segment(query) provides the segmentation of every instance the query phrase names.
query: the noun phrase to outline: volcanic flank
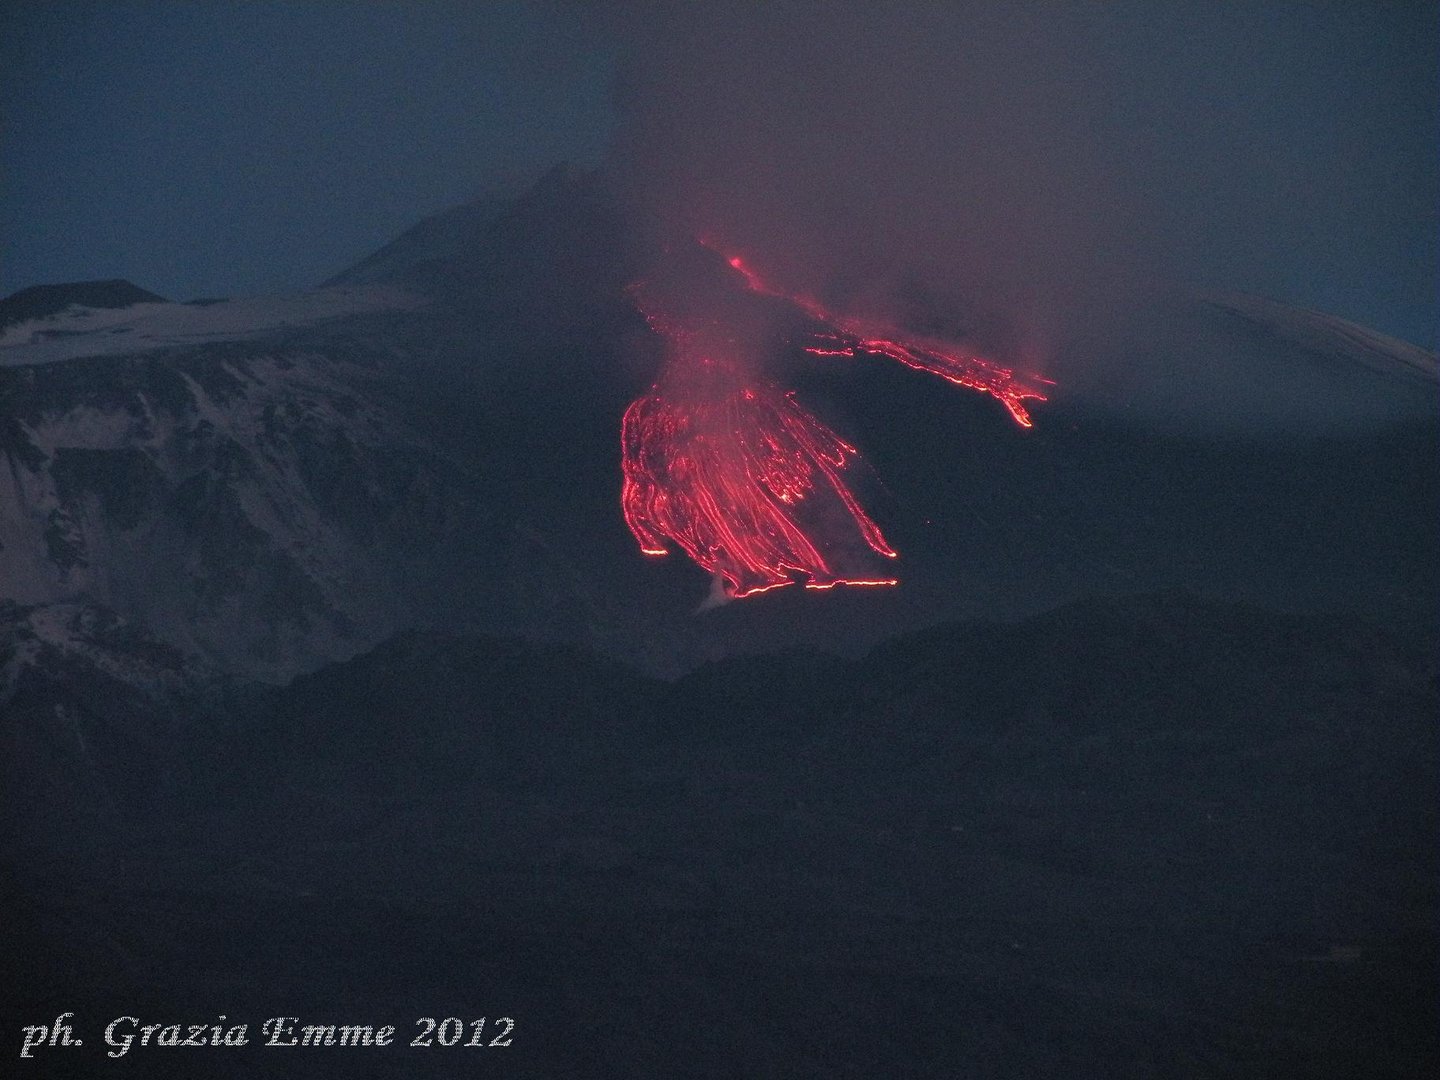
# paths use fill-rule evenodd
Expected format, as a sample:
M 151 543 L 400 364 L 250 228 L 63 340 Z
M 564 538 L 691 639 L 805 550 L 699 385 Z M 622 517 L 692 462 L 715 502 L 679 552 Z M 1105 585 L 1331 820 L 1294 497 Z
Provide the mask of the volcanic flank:
M 0 303 L 0 1030 L 6 1077 L 171 1078 L 1003 1080 L 1341 1080 L 1440 1076 L 1440 512 L 1440 370 L 1434 348 L 1435 66 L 1440 37 L 1416 4 L 839 2 L 396 4 L 10 4 L 0 45 L 7 291 Z
M 1041 381 L 1004 349 L 968 341 L 943 311 L 817 299 L 785 287 L 712 235 L 659 251 L 628 233 L 603 176 L 561 168 L 509 204 L 484 203 L 406 235 L 332 287 L 296 296 L 53 315 L 47 336 L 13 332 L 0 345 L 0 381 L 10 405 L 0 505 L 0 581 L 17 604 L 81 603 L 107 610 L 224 671 L 279 679 L 366 648 L 404 625 L 461 627 L 584 643 L 666 672 L 739 650 L 803 644 L 854 653 L 891 634 L 951 616 L 1015 617 L 1079 595 L 1177 587 L 1278 605 L 1424 611 L 1436 584 L 1434 356 L 1338 321 L 1267 302 L 1193 297 L 1172 289 L 1150 307 L 1115 314 L 1125 332 L 1071 341 L 1060 386 Z M 693 618 L 711 575 L 752 601 Z M 1321 513 L 1353 523 L 1337 537 L 1307 527 Z M 900 587 L 823 590 L 824 585 L 898 581 Z
M 696 563 L 725 580 L 728 595 L 739 599 L 794 583 L 798 574 L 808 589 L 828 589 L 838 585 L 896 585 L 896 577 L 855 568 L 856 557 L 839 552 L 846 519 L 871 552 L 892 559 L 898 556 L 840 475 L 860 453 L 759 371 L 777 343 L 764 340 L 765 318 L 735 293 L 738 282 L 754 295 L 778 299 L 809 320 L 807 354 L 829 358 L 884 357 L 998 398 L 1022 427 L 1033 424 L 1023 401 L 1044 399 L 1044 394 L 1003 367 L 943 346 L 899 339 L 899 331 L 828 311 L 814 299 L 778 293 L 737 255 L 725 260 L 733 275 L 674 272 L 675 259 L 666 260 L 667 288 L 643 280 L 629 290 L 652 330 L 666 342 L 664 369 L 654 386 L 626 410 L 622 435 L 625 518 L 646 555 L 666 555 L 665 536 L 677 542 Z M 676 280 L 687 280 L 689 289 L 675 295 Z

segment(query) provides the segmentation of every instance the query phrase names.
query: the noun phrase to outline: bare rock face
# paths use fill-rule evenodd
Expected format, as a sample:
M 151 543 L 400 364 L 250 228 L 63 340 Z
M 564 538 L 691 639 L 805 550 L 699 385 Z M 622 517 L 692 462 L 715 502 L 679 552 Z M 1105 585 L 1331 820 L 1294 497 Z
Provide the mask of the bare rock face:
M 297 349 L 211 346 L 174 353 L 86 359 L 0 370 L 9 403 L 5 449 L 10 467 L 0 474 L 0 572 L 8 599 L 27 604 L 72 600 L 96 603 L 124 613 L 177 646 L 249 675 L 280 677 L 369 643 L 395 626 L 400 603 L 379 564 L 434 545 L 443 511 L 435 504 L 440 464 L 419 435 L 389 421 L 383 404 L 359 396 L 367 358 L 345 362 Z

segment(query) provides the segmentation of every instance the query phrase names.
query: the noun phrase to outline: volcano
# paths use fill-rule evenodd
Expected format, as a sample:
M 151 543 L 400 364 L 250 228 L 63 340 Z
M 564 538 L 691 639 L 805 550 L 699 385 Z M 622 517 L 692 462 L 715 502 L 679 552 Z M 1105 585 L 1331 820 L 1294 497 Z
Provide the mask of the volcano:
M 86 1045 L 44 1060 L 45 1075 L 93 1075 L 106 1066 L 99 1017 L 250 1021 L 283 1012 L 388 1023 L 448 1011 L 436 1034 L 505 1017 L 516 1034 L 504 1066 L 516 1076 L 879 1076 L 1430 1075 L 1434 1061 L 1435 607 L 1440 595 L 1440 440 L 1434 355 L 1333 317 L 1250 296 L 1155 288 L 1142 303 L 1094 313 L 1045 360 L 968 330 L 962 312 L 804 292 L 711 235 L 650 242 L 625 223 L 602 175 L 559 168 L 519 198 L 466 205 L 424 222 L 314 291 L 178 305 L 138 290 L 54 293 L 0 335 L 0 847 L 7 915 L 0 938 L 0 1016 L 13 1032 L 70 1008 Z M 240 1072 L 313 1077 L 320 1059 L 256 1047 L 216 1049 Z M 380 1075 L 453 1076 L 457 1059 L 396 1045 L 367 1058 Z M 136 1042 L 149 1076 L 194 1075 L 194 1060 Z
M 788 294 L 710 236 L 670 254 L 736 296 L 720 337 L 764 333 L 764 364 L 750 368 L 751 339 L 724 394 L 707 388 L 702 411 L 675 409 L 674 349 L 635 299 L 657 256 L 626 231 L 601 176 L 563 167 L 514 200 L 477 203 L 422 224 L 318 290 L 288 297 L 59 311 L 6 327 L 0 361 L 7 410 L 0 549 L 5 598 L 23 606 L 87 603 L 131 621 L 170 646 L 238 676 L 280 679 L 364 649 L 404 626 L 462 628 L 582 644 L 665 673 L 738 652 L 807 645 L 852 655 L 895 633 L 954 617 L 1016 618 L 1079 596 L 1172 588 L 1292 609 L 1345 608 L 1425 618 L 1437 590 L 1435 356 L 1331 317 L 1256 298 L 1166 291 L 1098 343 L 1078 337 L 1054 385 L 1014 364 Z M 704 513 L 661 490 L 682 469 L 721 478 Z M 645 431 L 688 426 L 688 451 L 669 458 L 638 448 Z M 715 575 L 750 602 L 696 615 Z M 752 433 L 696 455 L 705 428 Z M 769 590 L 782 582 L 826 586 L 848 580 L 896 588 Z M 756 546 L 722 538 L 745 520 Z M 1310 527 L 1337 518 L 1352 523 L 1340 536 Z M 648 559 L 674 542 L 688 558 Z

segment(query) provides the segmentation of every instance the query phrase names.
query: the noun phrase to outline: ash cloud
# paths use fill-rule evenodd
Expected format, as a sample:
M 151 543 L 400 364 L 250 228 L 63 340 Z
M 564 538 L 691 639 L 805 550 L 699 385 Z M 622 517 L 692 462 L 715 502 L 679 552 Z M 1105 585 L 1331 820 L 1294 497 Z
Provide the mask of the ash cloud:
M 720 236 L 794 290 L 913 317 L 943 312 L 960 336 L 1062 380 L 1104 357 L 1111 328 L 1153 301 L 1158 284 L 1248 290 L 1367 321 L 1427 309 L 1434 287 L 1434 102 L 1427 90 L 1436 52 L 1425 36 L 1433 17 L 1405 6 L 1219 4 L 1207 3 L 846 5 L 822 3 L 642 5 L 611 19 L 627 50 L 616 92 L 620 116 L 612 163 L 634 217 L 668 237 Z

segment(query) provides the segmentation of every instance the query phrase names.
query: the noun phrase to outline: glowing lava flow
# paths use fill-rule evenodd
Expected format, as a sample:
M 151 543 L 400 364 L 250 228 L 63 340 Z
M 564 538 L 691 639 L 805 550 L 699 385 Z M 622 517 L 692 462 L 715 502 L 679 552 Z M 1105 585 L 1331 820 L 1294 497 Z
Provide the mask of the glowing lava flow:
M 700 566 L 723 579 L 727 596 L 739 598 L 802 582 L 806 588 L 827 589 L 839 585 L 895 585 L 896 578 L 855 572 L 857 563 L 872 561 L 849 529 L 851 524 L 870 551 L 891 559 L 897 556 L 840 475 L 859 453 L 795 401 L 794 395 L 759 377 L 742 361 L 755 351 L 754 310 L 748 310 L 744 292 L 702 275 L 664 296 L 640 282 L 630 290 L 650 326 L 667 344 L 667 360 L 657 384 L 627 407 L 622 424 L 623 514 L 645 555 L 667 555 L 673 540 Z M 743 276 L 751 292 L 787 300 L 821 325 L 808 352 L 823 356 L 880 355 L 998 398 L 1021 426 L 1031 426 L 1026 400 L 1044 400 L 1044 393 L 1011 370 L 929 341 L 903 339 L 887 326 L 830 312 L 816 301 L 771 290 L 738 256 L 728 264 Z
M 702 393 L 671 397 L 659 384 L 629 406 L 622 421 L 624 518 L 647 555 L 668 555 L 667 538 L 675 540 L 698 565 L 725 578 L 727 595 L 739 598 L 790 585 L 802 574 L 806 588 L 827 589 L 837 585 L 895 585 L 895 578 L 842 576 L 805 528 L 815 527 L 828 499 L 838 499 L 870 549 L 891 559 L 897 555 L 839 475 L 857 452 L 795 401 L 793 395 L 708 358 L 703 361 L 711 385 Z
M 1013 371 L 976 356 L 959 353 L 932 342 L 902 341 L 893 336 L 878 336 L 875 327 L 860 319 L 832 312 L 808 297 L 783 293 L 770 287 L 738 255 L 727 258 L 730 266 L 741 274 L 752 291 L 789 301 L 817 321 L 827 324 L 827 330 L 816 337 L 820 344 L 806 348 L 812 355 L 839 356 L 880 355 L 897 361 L 913 369 L 937 375 L 956 385 L 990 394 L 1004 404 L 1016 422 L 1030 428 L 1033 422 L 1024 404 L 1026 400 L 1047 400 L 1037 387 L 1019 379 Z M 701 243 L 715 250 L 708 242 Z

